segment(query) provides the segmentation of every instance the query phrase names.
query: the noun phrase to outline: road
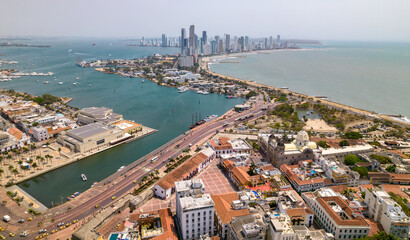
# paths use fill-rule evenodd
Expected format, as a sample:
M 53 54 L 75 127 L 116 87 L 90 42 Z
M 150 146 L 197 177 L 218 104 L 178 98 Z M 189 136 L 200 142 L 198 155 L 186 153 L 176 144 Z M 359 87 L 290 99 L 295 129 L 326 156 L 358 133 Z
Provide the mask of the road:
M 222 116 L 217 119 L 199 126 L 186 132 L 129 165 L 121 171 L 117 172 L 101 181 L 94 187 L 81 194 L 82 201 L 75 199 L 72 201 L 77 201 L 78 206 L 73 206 L 71 201 L 57 207 L 50 209 L 44 214 L 50 216 L 54 219 L 52 224 L 41 227 L 49 229 L 49 233 L 53 229 L 57 229 L 57 224 L 61 222 L 69 223 L 76 219 L 84 219 L 89 216 L 100 210 L 94 207 L 99 204 L 101 209 L 101 207 L 108 206 L 113 203 L 112 197 L 115 196 L 118 198 L 128 193 L 134 189 L 136 185 L 133 181 L 139 182 L 144 175 L 148 175 L 150 172 L 165 166 L 170 158 L 175 158 L 181 154 L 184 149 L 189 148 L 190 143 L 195 150 L 203 141 L 219 131 L 224 129 L 223 125 L 227 123 L 231 126 L 241 121 L 234 121 L 239 117 L 247 115 L 254 115 L 248 121 L 259 117 L 264 114 L 263 107 L 268 107 L 260 95 L 251 109 L 238 113 L 231 111 L 224 115 L 225 119 L 221 120 Z M 35 237 L 39 227 L 36 225 L 38 221 L 32 221 L 28 227 L 31 233 L 28 238 Z M 149 162 L 154 156 L 158 156 L 158 160 L 154 163 Z M 102 189 L 101 193 L 95 194 L 94 188 Z M 150 169 L 148 173 L 146 169 Z

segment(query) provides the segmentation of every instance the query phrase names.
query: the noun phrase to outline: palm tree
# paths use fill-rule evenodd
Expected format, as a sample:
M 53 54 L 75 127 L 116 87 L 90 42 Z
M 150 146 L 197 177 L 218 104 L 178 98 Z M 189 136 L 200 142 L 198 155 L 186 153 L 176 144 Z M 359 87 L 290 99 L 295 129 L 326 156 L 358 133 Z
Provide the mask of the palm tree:
M 2 179 L 4 171 L 3 169 L 0 169 L 0 176 Z
M 150 172 L 149 175 L 151 178 L 152 179 L 154 177 L 154 173 L 152 172 Z
M 12 170 L 13 174 L 17 175 L 19 173 L 17 169 L 13 168 L 15 169 Z
M 154 174 L 157 178 L 158 177 L 159 173 L 158 169 L 154 169 Z
M 146 181 L 148 177 L 145 175 L 141 178 L 141 182 L 145 182 Z
M 40 161 L 41 157 L 42 158 L 39 154 L 38 156 L 37 154 L 36 159 L 39 165 Z

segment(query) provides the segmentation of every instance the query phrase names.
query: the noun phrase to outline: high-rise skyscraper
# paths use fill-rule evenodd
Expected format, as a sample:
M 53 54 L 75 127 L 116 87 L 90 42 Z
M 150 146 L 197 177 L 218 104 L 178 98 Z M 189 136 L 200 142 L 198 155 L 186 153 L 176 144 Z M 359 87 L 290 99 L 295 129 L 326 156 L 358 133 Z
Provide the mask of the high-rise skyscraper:
M 230 35 L 228 34 L 226 34 L 225 39 L 225 51 L 228 52 L 229 52 L 230 48 Z
M 185 47 L 186 47 L 185 43 L 187 42 L 185 42 L 186 36 L 186 32 L 185 28 L 181 28 L 181 33 L 180 42 L 181 52 L 183 55 L 184 51 Z
M 195 27 L 194 25 L 190 25 L 189 32 L 189 48 L 193 49 L 191 50 L 195 49 L 196 45 L 195 47 Z
M 245 41 L 243 36 L 241 37 L 240 37 L 238 41 L 239 49 L 240 52 L 244 52 L 245 50 L 245 46 L 244 41 Z
M 204 45 L 207 44 L 207 33 L 208 32 L 204 31 L 202 33 L 202 40 Z
M 248 50 L 249 50 L 249 37 L 247 36 L 245 36 L 245 43 L 244 43 L 245 45 L 245 49 Z
M 269 45 L 269 49 L 272 49 L 273 47 L 273 38 L 274 37 L 270 36 Z
M 168 45 L 166 34 L 162 34 L 162 39 L 161 46 L 163 47 L 167 47 Z
M 280 35 L 278 33 L 277 37 L 277 41 L 279 44 L 280 40 Z

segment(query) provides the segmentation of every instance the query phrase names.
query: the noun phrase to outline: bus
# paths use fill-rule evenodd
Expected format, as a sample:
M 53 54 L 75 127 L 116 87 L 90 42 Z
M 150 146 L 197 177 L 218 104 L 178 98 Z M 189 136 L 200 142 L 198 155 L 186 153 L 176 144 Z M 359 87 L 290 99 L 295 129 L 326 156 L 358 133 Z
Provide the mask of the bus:
M 156 156 L 151 159 L 151 163 L 155 163 L 157 161 L 158 157 L 159 156 Z

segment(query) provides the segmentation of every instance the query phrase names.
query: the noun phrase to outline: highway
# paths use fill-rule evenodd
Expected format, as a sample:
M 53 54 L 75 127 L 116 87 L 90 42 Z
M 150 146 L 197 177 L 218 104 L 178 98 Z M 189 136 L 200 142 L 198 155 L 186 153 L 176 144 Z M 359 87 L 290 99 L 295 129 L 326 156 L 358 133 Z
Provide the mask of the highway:
M 49 210 L 44 214 L 52 216 L 54 220 L 52 224 L 47 226 L 42 226 L 50 231 L 57 228 L 57 224 L 61 222 L 69 223 L 76 219 L 80 220 L 85 218 L 100 210 L 101 207 L 108 207 L 113 203 L 112 196 L 119 198 L 133 190 L 137 185 L 133 181 L 139 182 L 144 175 L 148 175 L 150 172 L 165 166 L 170 158 L 175 158 L 180 155 L 184 149 L 188 148 L 191 143 L 194 150 L 203 141 L 219 131 L 224 129 L 223 125 L 227 123 L 231 126 L 240 122 L 234 120 L 245 115 L 254 115 L 247 121 L 252 120 L 264 115 L 262 108 L 266 108 L 268 104 L 264 102 L 260 95 L 253 105 L 251 109 L 238 113 L 231 111 L 232 113 L 223 115 L 227 118 L 221 120 L 222 116 L 217 119 L 199 126 L 193 129 L 188 131 L 127 166 L 127 167 L 99 182 L 96 186 L 86 191 L 80 195 L 83 202 L 77 202 L 78 206 L 74 206 L 69 202 Z M 29 238 L 37 236 L 38 227 L 33 225 L 39 221 L 32 221 L 27 228 L 32 230 Z M 95 191 L 93 188 L 106 189 L 95 195 Z M 154 156 L 158 156 L 158 160 L 154 163 L 150 161 Z M 95 208 L 96 205 L 100 205 L 100 208 Z M 269 103 L 269 108 L 273 105 Z M 71 209 L 67 210 L 68 207 L 72 207 Z M 71 201 L 78 201 L 76 199 Z

